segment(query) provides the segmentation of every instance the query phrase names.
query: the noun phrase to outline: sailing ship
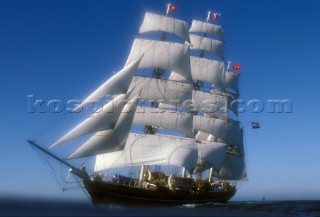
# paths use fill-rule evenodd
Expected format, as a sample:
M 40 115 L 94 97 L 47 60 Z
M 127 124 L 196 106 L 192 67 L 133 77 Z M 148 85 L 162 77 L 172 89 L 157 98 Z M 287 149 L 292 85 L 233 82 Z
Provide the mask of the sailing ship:
M 204 21 L 192 20 L 191 27 L 188 22 L 170 17 L 171 12 L 176 9 L 175 5 L 168 4 L 166 15 L 162 15 L 146 12 L 139 31 L 140 37 L 133 40 L 133 45 L 123 69 L 112 76 L 78 105 L 75 109 L 81 108 L 98 99 L 109 99 L 99 111 L 92 114 L 73 128 L 48 148 L 41 147 L 36 140 L 28 140 L 31 145 L 46 155 L 69 167 L 72 174 L 78 177 L 94 203 L 168 204 L 172 205 L 214 202 L 226 202 L 237 192 L 236 183 L 246 178 L 242 124 L 237 119 L 237 106 L 235 102 L 239 94 L 238 82 L 240 76 L 234 71 L 240 68 L 238 64 L 233 65 L 236 69 L 230 69 L 230 63 L 225 62 L 224 53 L 223 27 L 212 22 L 212 16 L 218 16 L 209 11 Z M 65 159 L 52 153 L 53 149 L 85 135 L 89 138 Z M 92 157 L 95 162 L 93 168 L 88 172 L 85 163 L 78 168 L 72 164 L 72 159 L 84 159 Z M 118 172 L 122 168 L 129 168 L 130 173 L 122 174 Z M 107 171 L 116 171 L 109 177 Z M 151 39 L 155 34 L 158 39 Z M 151 37 L 144 40 L 142 36 Z

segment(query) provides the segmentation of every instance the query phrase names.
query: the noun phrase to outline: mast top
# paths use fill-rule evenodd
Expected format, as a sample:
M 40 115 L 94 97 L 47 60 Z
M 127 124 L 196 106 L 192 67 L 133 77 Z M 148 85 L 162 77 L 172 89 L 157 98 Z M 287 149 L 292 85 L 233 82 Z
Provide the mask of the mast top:
M 209 10 L 207 13 L 206 23 L 207 21 L 209 24 L 210 20 L 210 17 L 212 12 Z

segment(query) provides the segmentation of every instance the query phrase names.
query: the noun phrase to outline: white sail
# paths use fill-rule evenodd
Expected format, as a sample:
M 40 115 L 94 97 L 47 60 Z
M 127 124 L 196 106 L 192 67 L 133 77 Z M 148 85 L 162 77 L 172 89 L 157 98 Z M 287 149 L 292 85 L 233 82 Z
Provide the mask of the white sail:
M 152 31 L 162 31 L 175 34 L 176 35 L 180 37 L 186 41 L 189 41 L 189 25 L 187 22 L 169 17 L 147 12 L 146 11 L 142 25 L 140 29 L 139 33 L 142 33 Z
M 202 58 L 190 56 L 191 71 L 192 79 L 196 81 L 197 80 L 209 82 L 218 87 L 221 89 L 225 89 L 225 63 L 220 61 L 212 60 L 206 58 Z M 169 80 L 173 80 L 178 81 L 186 80 L 186 78 L 185 78 L 179 74 L 172 72 L 170 75 Z M 236 85 L 232 76 L 228 76 L 228 85 L 234 90 L 233 85 Z
M 217 173 L 220 169 L 224 161 L 225 157 L 227 153 L 227 145 L 223 143 L 219 143 L 206 141 L 202 141 L 204 142 L 197 144 L 198 150 L 198 158 L 197 165 L 194 171 L 194 173 L 199 173 L 208 169 L 213 168 L 214 168 Z
M 205 117 L 201 116 L 194 116 L 193 119 L 193 128 L 196 130 L 209 134 L 211 134 L 217 137 L 222 139 L 225 142 L 227 142 L 228 132 L 228 122 L 225 120 L 218 119 Z M 205 139 L 208 139 L 208 135 L 207 138 Z
M 193 119 L 193 128 L 204 133 L 208 136 L 204 139 L 201 140 L 205 140 L 218 142 L 222 142 L 224 143 L 237 145 L 238 142 L 241 141 L 242 135 L 241 136 L 242 131 L 241 130 L 240 123 L 236 121 L 230 120 L 223 120 L 214 118 L 199 116 L 194 116 Z
M 226 88 L 229 88 L 237 92 L 239 92 L 239 85 L 238 87 L 239 79 L 240 75 L 232 72 L 226 71 L 225 74 L 225 78 Z
M 203 112 L 207 114 L 208 116 L 222 119 L 226 120 L 227 118 L 227 107 L 228 99 L 225 95 L 221 95 L 219 94 L 200 91 L 194 90 L 192 94 L 192 99 L 193 103 L 191 107 L 193 107 L 194 110 Z
M 222 143 L 226 142 L 226 139 L 222 139 L 218 137 L 211 134 L 209 134 L 207 138 L 207 141 L 216 142 L 221 142 Z
M 114 128 L 110 130 L 100 131 L 96 133 L 90 138 L 74 152 L 69 156 L 69 159 L 79 158 L 111 152 L 121 150 L 123 150 L 126 141 L 129 134 L 134 116 L 139 98 L 136 97 L 128 102 L 124 107 L 117 122 L 116 123 Z
M 154 69 L 157 68 L 173 70 L 174 71 L 188 79 L 191 80 L 190 61 L 190 45 L 184 44 L 161 41 L 148 40 L 140 39 L 135 39 L 129 56 L 126 64 L 128 64 L 142 55 L 143 57 L 139 64 L 139 68 L 150 68 Z
M 224 45 L 224 42 L 217 40 L 212 39 L 205 37 L 200 36 L 192 34 L 190 34 L 190 41 L 191 45 L 190 49 L 195 50 L 202 50 L 211 52 L 219 57 L 224 60 L 224 53 L 223 49 Z
M 138 107 L 133 122 L 134 124 L 147 125 L 164 128 L 173 130 L 181 132 L 187 135 L 193 135 L 192 126 L 193 115 L 189 113 L 180 112 L 155 108 L 145 107 Z
M 197 146 L 194 144 L 194 140 L 180 137 L 159 135 L 135 134 L 131 133 L 129 136 L 124 150 L 117 152 L 100 155 L 96 157 L 95 171 L 105 170 L 111 168 L 128 166 L 151 165 L 172 165 L 185 167 L 189 172 L 193 171 L 196 165 L 198 156 Z
M 224 77 L 225 63 L 220 61 L 212 60 L 204 58 L 195 57 L 191 56 L 190 58 L 191 66 L 191 71 L 193 80 L 199 80 L 209 82 L 220 88 L 224 88 Z
M 105 130 L 112 129 L 115 125 L 125 104 L 127 96 L 126 94 L 119 94 L 116 98 L 104 105 L 102 109 L 98 112 L 94 113 L 79 124 L 62 137 L 56 142 L 49 147 L 51 148 L 78 137 L 84 135 L 91 133 Z
M 198 131 L 196 135 L 195 134 L 195 139 L 198 140 L 202 140 L 207 141 L 209 134 L 201 131 Z
M 174 81 L 179 81 L 188 80 L 186 78 L 179 74 L 173 71 L 170 73 L 170 75 L 168 79 Z
M 185 83 L 159 79 L 138 76 L 134 76 L 131 83 L 130 88 L 132 91 L 130 94 L 129 98 L 139 94 L 142 101 L 143 100 L 147 100 L 154 101 L 154 100 L 165 103 L 169 104 L 174 105 L 180 104 L 192 98 L 192 94 L 193 85 Z
M 206 22 L 199 21 L 197 20 L 193 20 L 189 32 L 199 32 L 211 35 L 216 37 L 220 40 L 223 40 L 223 27 L 218 25 L 213 24 Z
M 122 70 L 118 72 L 109 79 L 106 81 L 97 89 L 84 100 L 77 108 L 79 108 L 83 106 L 92 101 L 98 100 L 106 96 L 111 95 L 122 94 L 127 92 L 133 76 L 134 75 L 142 57 L 143 56 L 137 56 L 131 63 L 125 66 Z

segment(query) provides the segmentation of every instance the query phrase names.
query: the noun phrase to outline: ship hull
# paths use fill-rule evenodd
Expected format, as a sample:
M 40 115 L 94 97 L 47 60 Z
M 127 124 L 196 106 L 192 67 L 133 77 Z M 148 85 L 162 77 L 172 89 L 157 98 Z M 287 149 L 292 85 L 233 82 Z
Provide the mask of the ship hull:
M 139 206 L 150 205 L 171 206 L 187 204 L 201 204 L 205 203 L 214 202 L 224 203 L 228 201 L 236 192 L 236 190 L 224 191 L 210 191 L 200 194 L 190 194 L 186 192 L 175 192 L 171 191 L 167 188 L 163 187 L 156 190 L 151 190 L 137 187 L 133 187 L 111 183 L 98 181 L 84 181 L 83 183 L 85 188 L 89 193 L 94 204 L 107 204 L 130 205 Z

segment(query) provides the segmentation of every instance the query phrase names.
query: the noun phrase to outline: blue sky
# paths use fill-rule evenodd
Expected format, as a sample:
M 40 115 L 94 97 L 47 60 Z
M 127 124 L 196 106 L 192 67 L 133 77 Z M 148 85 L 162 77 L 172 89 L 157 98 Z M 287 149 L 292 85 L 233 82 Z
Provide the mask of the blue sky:
M 60 99 L 65 101 L 69 99 L 81 99 L 100 84 L 113 73 L 122 68 L 130 49 L 133 38 L 138 36 L 138 32 L 145 10 L 164 14 L 166 1 L 93 0 L 43 1 L 29 1 L 1 0 L 0 5 L 0 82 L 2 105 L 0 109 L 1 122 L 0 127 L 0 172 L 0 195 L 32 195 L 74 199 L 85 198 L 81 191 L 63 193 L 37 155 L 25 141 L 62 114 L 28 113 L 28 95 L 35 95 L 37 99 Z M 287 199 L 320 199 L 320 159 L 319 132 L 318 127 L 320 119 L 318 109 L 320 105 L 318 98 L 320 76 L 318 68 L 320 49 L 320 16 L 318 11 L 320 4 L 319 0 L 280 0 L 257 1 L 253 0 L 203 0 L 191 1 L 175 0 L 178 8 L 171 16 L 188 21 L 194 19 L 205 19 L 207 10 L 213 10 L 223 13 L 217 22 L 225 26 L 225 53 L 227 59 L 241 64 L 241 79 L 240 83 L 241 99 L 247 100 L 258 99 L 265 103 L 271 99 L 288 99 L 292 104 L 292 113 L 271 113 L 266 110 L 260 113 L 244 112 L 239 119 L 245 123 L 252 120 L 260 123 L 262 129 L 256 130 L 246 128 L 245 136 L 247 156 L 248 180 L 240 185 L 235 200 L 259 200 L 264 196 L 268 199 L 276 200 Z M 51 128 L 44 142 L 50 144 L 62 134 L 64 128 Z

